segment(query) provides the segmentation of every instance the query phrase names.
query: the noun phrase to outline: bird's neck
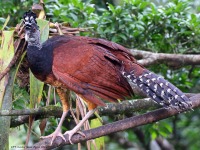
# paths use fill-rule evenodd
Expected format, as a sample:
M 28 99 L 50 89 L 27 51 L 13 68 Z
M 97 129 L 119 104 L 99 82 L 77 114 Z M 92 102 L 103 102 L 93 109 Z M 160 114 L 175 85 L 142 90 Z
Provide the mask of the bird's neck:
M 27 50 L 27 57 L 29 65 L 30 68 L 32 72 L 36 77 L 40 76 L 40 78 L 39 79 L 43 81 L 44 80 L 46 79 L 46 76 L 52 72 L 53 53 L 53 49 L 52 45 L 45 42 L 45 43 L 39 45 L 28 45 Z
M 36 61 L 42 61 L 43 58 L 41 57 L 44 57 L 43 52 L 41 49 L 42 49 L 42 46 L 40 42 L 40 34 L 31 34 L 30 32 L 27 42 L 28 42 L 27 51 L 28 60 L 30 64 L 34 64 L 38 62 Z
M 28 43 L 27 49 L 27 53 L 28 61 L 31 66 L 40 62 L 45 61 L 45 55 L 42 53 L 44 53 L 41 49 L 41 45 L 31 45 L 33 44 L 29 45 Z
M 44 57 L 43 52 L 41 49 L 42 49 L 42 45 L 40 41 L 40 33 L 39 28 L 37 31 L 33 32 L 26 32 L 25 34 L 25 38 L 28 43 L 27 48 L 27 52 L 28 60 L 30 64 L 34 64 L 38 62 L 36 61 L 42 61 L 43 58 L 41 57 Z
M 41 50 L 42 44 L 40 43 L 40 39 L 38 39 L 38 40 L 30 42 L 29 41 L 27 47 L 34 47 L 35 50 Z
M 26 33 L 25 36 L 26 40 L 28 43 L 28 48 L 29 46 L 32 47 L 37 47 L 37 50 L 40 50 L 42 46 L 40 45 L 42 45 L 40 41 L 40 31 L 38 30 L 34 33 L 28 33 L 30 34 Z

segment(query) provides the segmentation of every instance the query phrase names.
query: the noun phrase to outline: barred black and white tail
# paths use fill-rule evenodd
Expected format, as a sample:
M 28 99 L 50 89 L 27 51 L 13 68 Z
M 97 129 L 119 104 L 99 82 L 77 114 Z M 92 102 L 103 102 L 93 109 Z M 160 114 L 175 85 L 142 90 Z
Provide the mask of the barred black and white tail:
M 188 97 L 185 96 L 185 94 L 172 84 L 164 79 L 164 78 L 157 75 L 145 69 L 143 69 L 142 73 L 138 76 L 135 75 L 134 71 L 128 72 L 123 72 L 124 77 L 128 79 L 133 83 L 137 85 L 142 91 L 145 94 L 159 104 L 166 107 L 170 106 L 182 109 L 187 109 L 191 108 L 191 103 Z

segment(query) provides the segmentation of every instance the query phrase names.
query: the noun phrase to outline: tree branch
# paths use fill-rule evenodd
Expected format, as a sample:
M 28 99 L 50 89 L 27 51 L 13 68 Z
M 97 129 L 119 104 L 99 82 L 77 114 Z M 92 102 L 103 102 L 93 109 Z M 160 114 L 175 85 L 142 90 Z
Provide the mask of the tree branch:
M 35 120 L 46 118 L 53 116 L 59 118 L 61 117 L 62 113 L 62 107 L 56 106 L 45 106 L 47 107 L 42 107 L 35 109 L 29 110 L 31 109 L 17 110 L 13 110 L 7 111 L 9 110 L 4 110 L 0 111 L 0 116 L 19 116 L 16 118 L 12 118 L 11 125 L 10 127 L 15 127 L 25 123 L 28 123 L 29 115 L 33 115 L 35 116 Z M 137 112 L 141 110 L 151 110 L 159 107 L 160 106 L 148 98 L 143 98 L 145 99 L 130 100 L 124 101 L 120 103 L 107 103 L 107 106 L 105 107 L 99 107 L 98 110 L 99 115 L 102 116 L 106 115 L 107 116 L 111 116 L 119 114 L 125 114 L 130 112 Z M 67 119 L 72 118 L 72 117 L 69 113 L 66 118 Z M 24 115 L 25 116 L 20 116 L 20 115 Z M 74 113 L 76 113 L 75 111 L 74 109 Z M 93 117 L 90 118 L 94 118 L 94 115 Z
M 99 107 L 98 109 L 99 115 L 104 116 L 111 116 L 119 114 L 124 114 L 126 115 L 130 113 L 131 112 L 137 112 L 141 110 L 151 110 L 160 107 L 160 106 L 153 101 L 148 98 L 143 98 L 145 99 L 138 99 L 122 101 L 121 103 L 107 103 L 107 107 Z M 50 117 L 51 116 L 53 116 L 57 118 L 60 118 L 62 114 L 62 107 L 56 106 L 48 106 L 44 107 L 41 107 L 36 109 L 28 110 L 30 109 L 18 110 L 9 110 L 11 111 L 5 110 L 1 110 L 0 112 L 0 116 L 19 116 L 17 117 L 12 117 L 11 123 L 10 127 L 16 127 L 25 123 L 28 123 L 29 117 L 29 115 L 34 115 L 36 121 L 37 120 L 38 120 Z M 195 95 L 197 94 L 189 93 L 185 93 L 187 97 L 190 97 Z M 69 114 L 66 117 L 66 119 L 72 119 L 72 117 L 69 112 Z M 94 118 L 94 116 L 90 117 L 93 118 Z M 74 112 L 76 114 L 75 109 Z
M 119 103 L 106 103 L 106 107 L 99 107 L 98 110 L 100 115 L 104 115 L 123 114 L 130 111 L 135 112 L 142 110 L 150 110 L 151 107 L 152 109 L 161 106 L 159 105 L 149 98 L 145 98 L 143 99 L 125 100 Z M 51 116 L 60 117 L 62 114 L 62 107 L 58 106 L 50 105 L 48 106 L 42 107 L 34 109 L 13 110 L 0 110 L 0 116 L 11 116 L 30 115 Z M 189 93 L 185 93 L 186 96 L 190 98 L 191 97 L 198 95 L 199 94 Z
M 156 53 L 140 50 L 132 49 L 130 50 L 134 56 L 138 58 L 143 58 L 140 60 L 138 60 L 139 63 L 145 66 L 148 66 L 154 64 L 161 63 L 165 63 L 170 66 L 175 67 L 180 67 L 184 65 L 200 65 L 200 55 L 181 54 L 174 54 Z
M 99 137 L 107 135 L 113 133 L 125 130 L 131 128 L 147 124 L 155 122 L 175 115 L 183 112 L 183 110 L 178 110 L 175 108 L 162 108 L 151 112 L 136 116 L 124 119 L 113 123 L 107 124 L 103 126 L 85 131 L 82 132 L 85 134 L 85 137 L 82 136 L 78 134 L 75 134 L 71 139 L 74 144 Z M 51 138 L 44 139 L 40 141 L 32 146 L 27 148 L 29 150 L 37 149 L 40 148 L 40 150 L 45 150 L 50 149 L 68 144 L 70 144 L 68 139 L 68 135 L 64 135 L 64 136 L 66 139 L 66 141 L 63 141 L 62 138 L 57 137 L 52 145 L 50 144 L 51 140 Z M 190 99 L 192 102 L 192 108 L 195 108 L 200 106 L 200 94 L 197 95 L 190 98 Z

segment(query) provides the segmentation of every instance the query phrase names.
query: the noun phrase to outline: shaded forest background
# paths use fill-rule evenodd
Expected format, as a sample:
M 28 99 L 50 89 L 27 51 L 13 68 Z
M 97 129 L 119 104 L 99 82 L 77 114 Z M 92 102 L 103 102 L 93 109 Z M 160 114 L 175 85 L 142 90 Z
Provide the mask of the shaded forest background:
M 87 32 L 80 32 L 79 34 L 85 36 L 103 38 L 120 44 L 128 48 L 161 53 L 188 54 L 200 54 L 200 3 L 198 0 L 194 1 L 190 0 L 155 0 L 150 1 L 130 0 L 105 0 L 101 1 L 95 0 L 58 0 L 52 1 L 44 0 L 46 16 L 49 21 L 69 24 L 74 28 L 87 28 Z M 154 123 L 104 137 L 106 149 L 126 149 L 130 148 L 147 149 L 157 140 L 162 139 L 166 140 L 173 149 L 199 149 L 200 145 L 200 113 L 199 109 L 186 113 L 177 115 L 168 119 Z M 163 76 L 183 91 L 187 93 L 199 93 L 200 89 L 200 67 L 193 65 L 183 66 L 179 64 L 171 66 L 166 63 L 161 64 L 155 64 L 147 67 L 152 71 Z M 38 3 L 38 1 L 8 0 L 10 1 L 0 1 L 0 28 L 1 30 L 9 14 L 10 19 L 4 30 L 10 30 L 18 24 L 19 24 L 25 11 L 29 10 L 34 3 Z M 17 79 L 14 85 L 13 102 L 12 109 L 20 109 L 29 108 L 29 86 L 28 77 L 22 80 Z M 10 128 L 10 145 L 24 145 L 27 135 L 27 125 L 22 125 L 18 128 Z M 40 135 L 39 126 L 40 122 L 36 121 L 34 124 L 31 138 L 29 143 L 35 143 Z M 49 134 L 53 132 L 58 124 L 56 118 L 50 118 L 44 134 Z M 115 121 L 127 117 L 124 115 L 116 115 L 112 117 L 104 116 L 103 119 L 106 123 Z M 43 90 L 43 98 L 39 106 L 44 106 L 48 95 L 48 90 Z M 134 114 L 146 112 L 148 110 L 142 110 Z M 77 145 L 69 147 L 72 149 L 77 149 Z M 50 103 L 53 104 L 53 96 L 52 94 Z M 58 100 L 55 106 L 61 106 Z M 66 130 L 68 126 L 62 128 Z

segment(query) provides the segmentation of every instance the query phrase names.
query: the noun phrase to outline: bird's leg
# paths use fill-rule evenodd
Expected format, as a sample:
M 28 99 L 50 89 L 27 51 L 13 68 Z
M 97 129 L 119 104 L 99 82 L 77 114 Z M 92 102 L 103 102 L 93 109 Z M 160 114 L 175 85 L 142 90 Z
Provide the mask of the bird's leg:
M 61 131 L 61 127 L 66 116 L 68 112 L 67 110 L 67 112 L 63 112 L 62 115 L 61 119 L 56 129 L 52 134 L 45 136 L 41 136 L 40 138 L 44 139 L 47 138 L 51 138 L 49 137 L 53 138 L 51 140 L 51 146 L 53 142 L 57 136 L 60 136 L 65 142 L 66 140 L 63 135 Z
M 86 100 L 88 103 L 88 109 L 89 111 L 83 118 L 72 130 L 68 131 L 65 132 L 64 135 L 68 134 L 69 141 L 72 145 L 73 144 L 71 140 L 71 137 L 76 133 L 78 133 L 82 135 L 83 136 L 85 135 L 80 132 L 79 131 L 81 127 L 82 127 L 85 122 L 86 121 L 90 118 L 91 114 L 92 116 L 96 110 L 97 105 L 90 102 Z
M 65 141 L 66 141 L 66 140 L 63 135 L 61 131 L 61 128 L 66 116 L 69 111 L 69 106 L 68 95 L 66 95 L 66 93 L 63 89 L 59 88 L 56 89 L 62 103 L 63 107 L 63 111 L 62 116 L 58 125 L 55 131 L 51 134 L 47 136 L 43 136 L 40 138 L 47 138 L 52 137 L 51 142 L 51 146 L 53 142 L 56 137 L 59 136 Z
M 65 132 L 64 135 L 68 134 L 69 140 L 70 143 L 73 144 L 71 140 L 71 137 L 76 133 L 82 134 L 80 135 L 84 135 L 83 134 L 78 132 L 80 131 L 79 130 L 83 125 L 85 122 L 86 121 L 87 121 L 92 114 L 97 110 L 95 109 L 91 110 L 90 110 L 85 116 L 72 130 L 68 131 Z

